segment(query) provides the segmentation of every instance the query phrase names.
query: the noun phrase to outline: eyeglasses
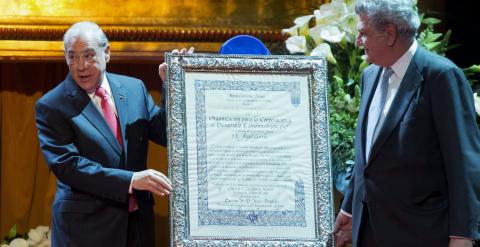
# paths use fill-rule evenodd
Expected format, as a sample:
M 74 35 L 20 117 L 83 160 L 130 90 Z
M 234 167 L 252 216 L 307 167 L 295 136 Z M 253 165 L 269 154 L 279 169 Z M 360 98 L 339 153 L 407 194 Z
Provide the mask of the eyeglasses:
M 79 55 L 79 54 L 68 53 L 66 56 L 67 64 L 72 65 L 77 65 L 82 62 L 82 63 L 86 63 L 85 62 L 89 64 L 94 63 L 96 60 L 97 55 L 96 54 L 94 51 L 89 51 L 84 53 Z

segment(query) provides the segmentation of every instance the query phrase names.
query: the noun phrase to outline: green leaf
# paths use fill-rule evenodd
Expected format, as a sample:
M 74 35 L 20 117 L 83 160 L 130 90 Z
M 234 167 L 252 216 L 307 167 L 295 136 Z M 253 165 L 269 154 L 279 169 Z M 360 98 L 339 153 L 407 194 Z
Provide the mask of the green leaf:
M 422 19 L 422 23 L 428 25 L 432 25 L 432 26 L 437 24 L 442 22 L 441 21 L 441 20 L 435 18 L 429 17 L 427 18 Z
M 434 33 L 427 35 L 427 36 L 424 40 L 425 43 L 428 43 L 433 42 L 437 40 L 442 37 L 443 34 L 439 33 Z
M 425 43 L 423 44 L 428 50 L 432 50 L 431 51 L 436 49 L 441 43 L 442 42 L 432 42 L 430 43 Z
M 469 73 L 480 73 L 480 64 L 478 65 L 474 65 L 476 64 L 472 65 L 469 67 L 464 69 L 463 68 L 464 72 Z
M 13 225 L 9 231 L 8 235 L 6 236 L 10 239 L 16 238 L 15 237 L 17 233 L 17 225 L 15 225 L 17 224 Z

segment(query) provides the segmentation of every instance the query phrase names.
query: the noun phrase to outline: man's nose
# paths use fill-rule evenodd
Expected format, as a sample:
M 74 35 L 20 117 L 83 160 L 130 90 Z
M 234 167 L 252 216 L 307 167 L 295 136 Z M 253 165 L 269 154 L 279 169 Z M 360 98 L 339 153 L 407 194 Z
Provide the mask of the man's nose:
M 82 56 L 81 55 L 78 59 L 78 69 L 82 70 L 86 70 L 84 69 L 88 68 L 88 61 Z

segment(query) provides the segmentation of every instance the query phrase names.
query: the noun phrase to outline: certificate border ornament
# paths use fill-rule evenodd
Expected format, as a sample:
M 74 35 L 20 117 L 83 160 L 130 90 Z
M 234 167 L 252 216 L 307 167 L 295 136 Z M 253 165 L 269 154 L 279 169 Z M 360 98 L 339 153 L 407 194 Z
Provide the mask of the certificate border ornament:
M 287 246 L 291 247 L 304 246 L 333 246 L 332 232 L 334 221 L 334 209 L 331 162 L 329 135 L 327 92 L 327 63 L 325 58 L 317 57 L 273 55 L 264 56 L 248 55 L 188 54 L 180 54 L 166 53 L 166 61 L 168 65 L 166 88 L 168 147 L 169 175 L 173 184 L 173 190 L 170 196 L 170 246 L 262 246 L 266 247 L 275 246 Z M 227 73 L 268 74 L 300 74 L 308 76 L 308 82 L 311 130 L 310 131 L 312 149 L 313 171 L 313 200 L 315 212 L 315 239 L 306 239 L 290 237 L 286 238 L 259 238 L 248 236 L 229 238 L 192 237 L 189 233 L 189 226 L 187 156 L 187 150 L 185 96 L 185 74 L 191 72 Z M 305 207 L 302 197 L 303 185 L 301 181 L 297 181 L 295 188 L 296 206 L 295 213 L 301 207 Z M 288 90 L 295 94 L 295 86 L 284 85 L 278 86 L 270 85 L 272 91 L 279 87 L 290 87 Z M 246 220 L 257 220 L 259 215 L 252 213 L 246 215 Z M 292 104 L 295 104 L 296 95 L 292 95 Z M 196 90 L 203 87 L 201 82 L 197 81 L 199 85 Z M 256 86 L 253 83 L 242 87 Z

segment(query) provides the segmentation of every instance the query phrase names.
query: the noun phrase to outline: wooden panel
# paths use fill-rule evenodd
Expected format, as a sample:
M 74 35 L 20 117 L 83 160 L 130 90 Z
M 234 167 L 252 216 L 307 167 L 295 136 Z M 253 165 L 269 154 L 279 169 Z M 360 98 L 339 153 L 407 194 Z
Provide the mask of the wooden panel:
M 117 43 L 112 51 L 117 52 L 117 59 L 141 58 L 145 60 L 158 59 L 165 51 L 184 46 L 195 46 L 199 52 L 217 52 L 222 43 L 231 37 L 240 34 L 248 34 L 258 37 L 272 49 L 281 48 L 286 37 L 281 34 L 281 29 L 292 26 L 294 17 L 311 13 L 323 1 L 303 0 L 178 0 L 174 1 L 150 0 L 129 1 L 115 0 L 97 0 L 93 6 L 90 0 L 47 0 L 43 1 L 29 0 L 0 0 L 0 56 L 0 60 L 63 60 L 62 46 L 55 43 L 62 40 L 64 31 L 74 22 L 86 20 L 97 22 L 106 33 L 110 40 Z

